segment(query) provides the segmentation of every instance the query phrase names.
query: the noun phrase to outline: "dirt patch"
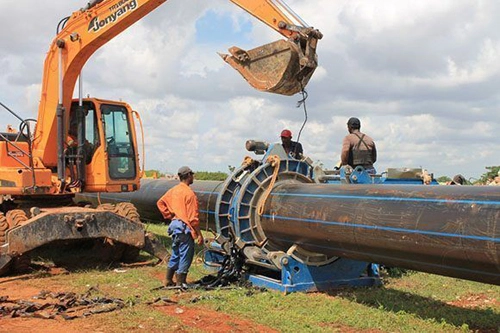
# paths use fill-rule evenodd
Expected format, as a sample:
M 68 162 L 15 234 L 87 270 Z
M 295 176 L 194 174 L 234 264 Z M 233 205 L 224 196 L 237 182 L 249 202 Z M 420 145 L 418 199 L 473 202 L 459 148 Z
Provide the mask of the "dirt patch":
M 0 296 L 7 296 L 11 299 L 26 299 L 35 296 L 43 289 L 60 289 L 60 286 L 49 279 L 45 279 L 35 275 L 29 274 L 24 274 L 26 275 L 10 276 L 0 278 Z M 42 274 L 48 277 L 63 274 L 67 274 L 66 270 L 58 268 L 51 268 Z
M 500 306 L 500 301 L 494 298 L 492 298 L 485 294 L 469 294 L 459 298 L 455 301 L 447 302 L 447 304 L 463 308 L 479 308 L 496 307 Z
M 27 318 L 4 318 L 0 317 L 0 332 L 4 333 L 14 333 L 19 332 L 32 333 L 67 332 L 103 332 L 108 331 L 103 327 L 96 327 L 96 325 L 91 318 L 77 321 L 69 321 L 54 319 L 56 320 L 50 320 Z
M 382 333 L 383 331 L 375 329 L 362 329 L 350 327 L 348 326 L 335 323 L 326 323 L 321 325 L 322 327 L 327 328 L 333 332 L 352 333 L 360 333 L 358 332 L 365 333 Z
M 157 280 L 163 284 L 165 281 L 166 275 L 166 271 L 161 271 L 163 272 L 153 272 L 150 276 Z
M 172 317 L 176 317 L 181 321 L 183 325 L 191 328 L 195 328 L 205 332 L 251 332 L 274 333 L 278 331 L 262 325 L 256 324 L 251 321 L 239 318 L 222 313 L 203 307 L 187 307 L 174 304 L 170 305 L 156 305 L 154 308 Z M 175 330 L 182 330 L 182 327 L 171 327 Z

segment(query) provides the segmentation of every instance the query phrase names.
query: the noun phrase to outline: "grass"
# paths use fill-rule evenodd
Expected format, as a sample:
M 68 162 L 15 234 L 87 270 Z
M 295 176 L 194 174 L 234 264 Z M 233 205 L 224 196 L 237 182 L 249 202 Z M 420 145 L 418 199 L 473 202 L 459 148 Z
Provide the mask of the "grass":
M 296 293 L 285 295 L 280 292 L 241 288 L 207 291 L 194 290 L 182 293 L 177 291 L 153 290 L 160 285 L 165 269 L 164 265 L 153 267 L 122 268 L 115 270 L 111 267 L 94 267 L 71 270 L 69 274 L 30 279 L 30 284 L 41 288 L 45 285 L 62 285 L 70 291 L 83 292 L 91 286 L 96 286 L 105 294 L 125 300 L 129 306 L 122 310 L 92 317 L 108 331 L 120 332 L 142 328 L 146 331 L 170 331 L 173 325 L 178 330 L 192 332 L 201 329 L 184 324 L 178 317 L 167 316 L 147 303 L 159 297 L 176 298 L 180 305 L 188 308 L 209 309 L 218 313 L 228 314 L 233 318 L 242 318 L 284 332 L 341 332 L 345 331 L 410 332 L 500 332 L 500 287 L 496 286 L 416 272 L 411 272 L 400 277 L 386 277 L 384 287 L 349 289 L 337 290 L 333 292 L 308 294 Z M 147 229 L 157 234 L 166 245 L 170 245 L 165 226 L 149 225 Z M 190 280 L 199 278 L 205 274 L 202 265 L 198 260 L 193 266 L 189 276 Z M 471 307 L 457 306 L 461 302 L 475 296 L 491 301 L 480 302 Z

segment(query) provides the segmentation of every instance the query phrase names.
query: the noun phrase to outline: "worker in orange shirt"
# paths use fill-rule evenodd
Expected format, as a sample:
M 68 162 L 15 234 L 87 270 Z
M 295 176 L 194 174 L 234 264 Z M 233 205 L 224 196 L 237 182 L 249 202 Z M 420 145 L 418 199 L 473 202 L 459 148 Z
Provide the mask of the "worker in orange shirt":
M 190 187 L 194 179 L 194 173 L 188 166 L 183 166 L 178 171 L 180 183 L 169 190 L 158 200 L 157 206 L 164 218 L 171 221 L 168 228 L 168 233 L 172 238 L 172 253 L 167 268 L 165 286 L 174 286 L 173 276 L 176 275 L 176 285 L 181 286 L 186 283 L 186 278 L 194 256 L 194 242 L 200 245 L 203 243 L 203 237 L 200 230 L 199 221 L 198 203 L 196 195 Z

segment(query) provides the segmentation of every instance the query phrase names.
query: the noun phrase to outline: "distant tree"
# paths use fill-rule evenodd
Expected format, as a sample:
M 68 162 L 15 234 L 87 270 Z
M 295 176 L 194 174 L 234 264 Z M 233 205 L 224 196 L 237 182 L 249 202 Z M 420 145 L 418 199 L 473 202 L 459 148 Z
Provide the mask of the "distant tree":
M 479 180 L 479 183 L 485 184 L 488 180 L 493 179 L 497 176 L 499 171 L 500 171 L 500 166 L 489 166 L 484 168 L 488 170 L 488 171 L 481 176 Z
M 438 183 L 443 184 L 445 184 L 453 179 L 449 178 L 451 177 L 446 176 L 441 176 L 436 179 Z
M 157 170 L 152 169 L 150 170 L 145 170 L 144 172 L 145 178 L 161 178 L 165 176 L 165 174 L 160 172 L 161 171 Z
M 195 174 L 195 179 L 198 180 L 205 180 L 224 181 L 228 176 L 228 174 L 223 172 L 216 172 L 200 171 L 196 171 Z

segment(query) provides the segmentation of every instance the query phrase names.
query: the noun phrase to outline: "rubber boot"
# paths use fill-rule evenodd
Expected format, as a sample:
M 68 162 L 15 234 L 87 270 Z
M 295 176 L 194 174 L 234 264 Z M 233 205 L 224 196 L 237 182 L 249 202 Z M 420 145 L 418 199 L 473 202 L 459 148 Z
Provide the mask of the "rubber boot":
M 187 273 L 179 273 L 181 274 L 176 274 L 176 286 L 182 286 L 180 287 L 187 286 L 186 280 L 187 278 Z
M 174 286 L 175 284 L 173 280 L 174 275 L 175 271 L 174 269 L 170 268 L 167 267 L 165 283 L 164 286 L 167 287 Z

